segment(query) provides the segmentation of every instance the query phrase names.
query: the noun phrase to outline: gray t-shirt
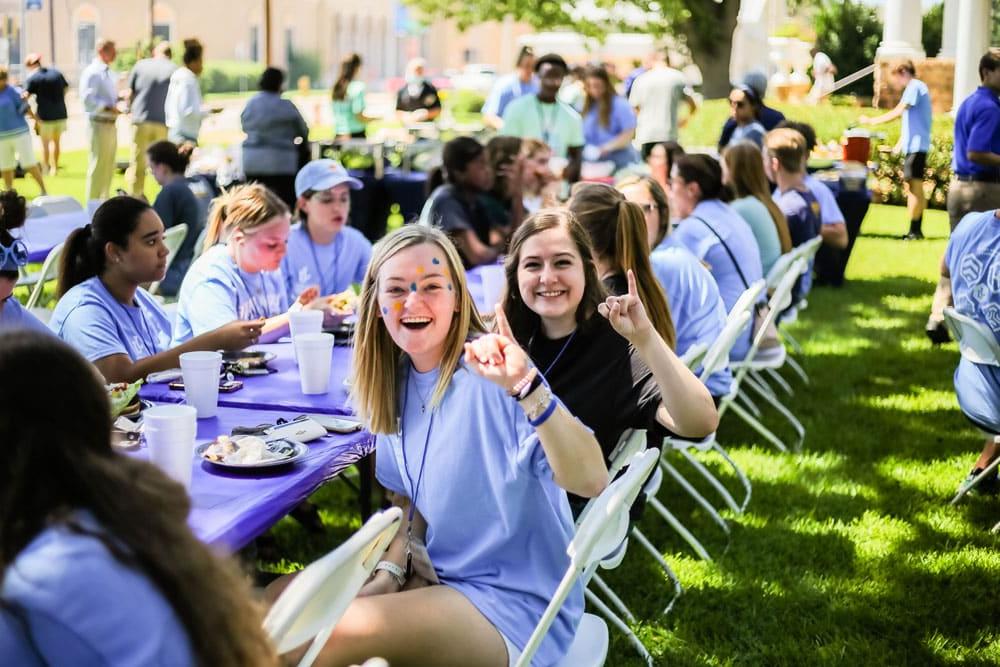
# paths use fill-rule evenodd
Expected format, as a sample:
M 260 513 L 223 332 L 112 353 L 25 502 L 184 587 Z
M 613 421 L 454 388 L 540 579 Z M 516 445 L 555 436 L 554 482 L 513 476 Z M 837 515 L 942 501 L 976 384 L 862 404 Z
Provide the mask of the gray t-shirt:
M 177 69 L 176 65 L 168 59 L 162 58 L 151 58 L 137 61 L 129 76 L 128 85 L 132 92 L 131 111 L 133 123 L 151 122 L 165 124 L 165 116 L 164 105 L 172 73 Z
M 634 107 L 638 107 L 636 134 L 636 139 L 639 144 L 677 139 L 678 125 L 678 105 L 690 91 L 684 75 L 679 71 L 668 67 L 651 69 L 638 77 L 633 84 L 628 101 Z

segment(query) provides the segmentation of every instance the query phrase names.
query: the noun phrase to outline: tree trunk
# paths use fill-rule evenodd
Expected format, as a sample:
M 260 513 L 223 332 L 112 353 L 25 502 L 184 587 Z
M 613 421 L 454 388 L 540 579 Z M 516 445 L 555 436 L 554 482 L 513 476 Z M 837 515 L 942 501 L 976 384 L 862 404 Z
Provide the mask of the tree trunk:
M 684 31 L 685 40 L 694 61 L 701 71 L 703 80 L 702 93 L 706 99 L 727 97 L 731 87 L 729 76 L 732 41 L 739 10 L 739 0 L 724 0 L 720 3 L 707 2 L 703 9 L 715 29 L 710 31 L 699 29 L 698 22 L 688 23 Z M 704 0 L 693 0 L 700 3 Z

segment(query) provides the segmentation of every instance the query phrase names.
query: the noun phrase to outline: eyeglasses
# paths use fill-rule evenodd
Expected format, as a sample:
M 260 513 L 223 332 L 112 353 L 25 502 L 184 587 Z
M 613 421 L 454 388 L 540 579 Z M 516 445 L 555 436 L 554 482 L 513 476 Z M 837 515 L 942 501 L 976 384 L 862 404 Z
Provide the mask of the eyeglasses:
M 11 270 L 25 266 L 28 262 L 28 251 L 27 247 L 23 241 L 19 239 L 14 239 L 10 246 L 0 245 L 0 270 Z

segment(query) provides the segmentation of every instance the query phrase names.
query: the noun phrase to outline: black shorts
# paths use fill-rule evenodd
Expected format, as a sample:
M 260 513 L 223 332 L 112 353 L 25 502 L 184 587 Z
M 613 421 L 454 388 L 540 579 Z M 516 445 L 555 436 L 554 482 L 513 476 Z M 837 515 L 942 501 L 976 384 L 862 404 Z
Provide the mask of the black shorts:
M 927 152 L 915 152 L 906 155 L 904 165 L 904 180 L 913 180 L 915 179 L 924 180 Z

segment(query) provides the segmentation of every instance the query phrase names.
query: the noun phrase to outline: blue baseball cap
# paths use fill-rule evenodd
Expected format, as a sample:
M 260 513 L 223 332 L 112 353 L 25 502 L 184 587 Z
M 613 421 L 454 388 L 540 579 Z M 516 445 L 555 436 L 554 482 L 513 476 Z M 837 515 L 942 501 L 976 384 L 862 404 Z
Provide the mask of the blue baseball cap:
M 355 190 L 362 189 L 363 185 L 361 181 L 350 176 L 346 170 L 339 162 L 329 159 L 313 160 L 300 169 L 295 178 L 295 192 L 297 197 L 301 197 L 307 191 L 320 191 L 327 190 L 341 184 L 347 184 L 349 188 Z

